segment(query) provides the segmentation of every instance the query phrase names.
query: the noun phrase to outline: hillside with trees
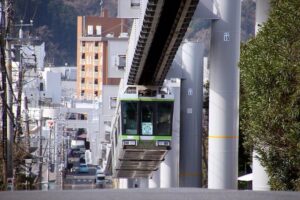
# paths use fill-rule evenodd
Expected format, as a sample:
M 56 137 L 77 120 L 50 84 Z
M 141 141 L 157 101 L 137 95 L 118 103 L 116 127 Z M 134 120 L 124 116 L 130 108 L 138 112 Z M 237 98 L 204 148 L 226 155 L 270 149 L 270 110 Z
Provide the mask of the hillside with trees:
M 24 0 L 20 1 L 14 1 L 15 11 L 15 16 L 14 20 L 16 24 L 22 19 L 25 23 L 29 23 L 30 18 L 34 20 L 34 26 L 32 30 L 32 34 L 38 36 L 41 40 L 46 42 L 46 62 L 58 65 L 62 65 L 66 62 L 70 64 L 75 64 L 76 57 L 76 30 L 77 16 L 86 15 L 100 15 L 100 0 L 84 0 L 86 1 L 78 0 Z M 108 8 L 113 16 L 117 13 L 113 9 L 116 4 L 117 0 L 111 0 L 107 1 L 104 1 L 104 8 Z
M 15 13 L 14 21 L 18 24 L 21 19 L 26 23 L 29 23 L 30 18 L 34 20 L 34 26 L 31 33 L 38 36 L 41 40 L 46 42 L 46 62 L 56 65 L 62 65 L 66 62 L 70 64 L 76 64 L 76 30 L 77 16 L 88 15 L 100 15 L 100 4 L 101 0 L 84 0 L 86 1 L 78 0 L 24 0 L 20 1 L 14 1 Z M 210 28 L 210 22 L 201 20 L 197 16 L 199 11 L 197 11 L 186 36 L 189 39 L 200 41 L 205 41 L 207 49 L 209 48 Z M 243 4 L 242 29 L 242 39 L 245 40 L 254 33 L 254 15 L 255 3 L 251 0 L 245 0 L 241 3 Z M 108 10 L 111 16 L 116 16 L 117 12 L 117 0 L 103 0 L 103 8 Z

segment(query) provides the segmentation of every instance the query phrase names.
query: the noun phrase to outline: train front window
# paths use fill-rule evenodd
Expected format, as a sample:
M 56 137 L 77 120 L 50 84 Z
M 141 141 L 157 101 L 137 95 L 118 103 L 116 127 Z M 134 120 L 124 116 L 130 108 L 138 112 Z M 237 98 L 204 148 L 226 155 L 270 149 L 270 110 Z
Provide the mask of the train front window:
M 154 108 L 154 104 L 147 102 L 143 102 L 141 105 L 141 131 L 142 135 L 153 135 L 153 126 Z
M 158 102 L 157 105 L 157 126 L 156 135 L 171 135 L 172 131 L 172 119 L 173 107 L 173 103 L 169 102 Z
M 122 106 L 123 126 L 123 130 L 124 130 L 123 134 L 132 135 L 137 135 L 137 102 L 122 102 Z

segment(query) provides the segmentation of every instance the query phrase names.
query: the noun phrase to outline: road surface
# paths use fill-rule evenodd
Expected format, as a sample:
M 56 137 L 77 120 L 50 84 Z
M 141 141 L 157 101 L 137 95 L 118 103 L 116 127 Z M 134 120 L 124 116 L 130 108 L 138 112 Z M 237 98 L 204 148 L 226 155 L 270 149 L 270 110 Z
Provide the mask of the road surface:
M 213 190 L 193 188 L 172 188 L 170 189 L 129 189 L 119 190 L 113 189 L 91 190 L 68 190 L 60 191 L 62 190 L 53 191 L 24 191 L 4 192 L 0 192 L 0 199 L 3 200 L 73 200 L 145 200 L 300 200 L 300 192 L 259 192 L 247 191 L 225 190 Z

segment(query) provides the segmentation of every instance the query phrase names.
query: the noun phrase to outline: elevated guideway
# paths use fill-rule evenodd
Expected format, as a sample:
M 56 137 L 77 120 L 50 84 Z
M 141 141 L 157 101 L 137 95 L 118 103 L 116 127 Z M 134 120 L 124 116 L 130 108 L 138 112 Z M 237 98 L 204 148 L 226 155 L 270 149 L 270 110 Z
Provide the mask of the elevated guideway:
M 132 34 L 129 44 L 129 48 L 127 64 L 127 75 L 125 75 L 124 85 L 120 87 L 121 93 L 118 98 L 119 102 L 116 114 L 112 123 L 112 150 L 110 155 L 112 160 L 107 165 L 107 170 L 112 172 L 113 177 L 123 178 L 150 177 L 152 172 L 158 169 L 160 164 L 164 159 L 167 153 L 171 149 L 172 129 L 172 118 L 173 106 L 166 112 L 170 115 L 168 125 L 169 131 L 160 132 L 159 117 L 159 111 L 166 106 L 159 107 L 162 102 L 170 101 L 165 94 L 160 93 L 159 88 L 162 85 L 191 20 L 199 0 L 148 0 L 142 5 L 143 19 L 134 22 Z M 126 121 L 129 120 L 125 110 L 129 104 L 137 108 L 135 111 L 137 118 L 134 119 L 135 123 L 135 128 L 130 130 L 132 132 L 126 132 Z M 146 86 L 143 94 L 136 91 L 132 93 L 128 89 L 136 88 L 136 86 Z M 151 120 L 147 121 L 142 109 L 152 111 Z M 131 96 L 136 94 L 137 98 L 123 99 L 124 95 Z M 153 95 L 150 91 L 157 91 Z M 144 132 L 147 128 L 151 132 Z
M 129 85 L 152 85 L 160 86 L 163 82 L 175 56 L 191 20 L 199 0 L 174 0 L 170 1 L 158 0 L 149 0 L 147 4 L 143 21 L 141 25 L 141 29 L 135 49 L 134 54 L 130 68 L 127 83 Z

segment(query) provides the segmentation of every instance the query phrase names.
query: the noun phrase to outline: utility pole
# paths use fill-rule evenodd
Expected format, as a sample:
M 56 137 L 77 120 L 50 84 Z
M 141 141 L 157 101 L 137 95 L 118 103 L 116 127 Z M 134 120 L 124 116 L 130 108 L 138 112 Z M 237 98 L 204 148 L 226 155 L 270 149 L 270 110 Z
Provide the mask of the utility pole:
M 22 19 L 19 24 L 14 25 L 17 27 L 20 27 L 19 32 L 19 37 L 17 38 L 13 38 L 13 40 L 17 40 L 18 45 L 19 51 L 20 56 L 19 61 L 18 77 L 17 90 L 18 88 L 17 94 L 18 94 L 17 98 L 17 102 L 16 121 L 16 142 L 18 142 L 18 140 L 19 136 L 23 134 L 22 128 L 21 111 L 22 96 L 23 90 L 23 79 L 25 72 L 25 70 L 23 66 L 22 57 L 23 56 L 21 47 L 22 48 L 24 43 L 30 43 L 31 41 L 23 37 L 23 27 L 28 26 L 33 26 L 33 20 L 30 20 L 30 24 L 24 24 Z
M 28 111 L 29 113 L 28 106 L 28 100 L 26 96 L 24 98 L 25 117 L 24 119 L 25 123 L 25 130 L 26 134 L 25 138 L 26 138 L 25 144 L 26 148 L 26 152 L 29 152 L 30 150 L 30 135 L 29 122 Z
M 6 38 L 5 51 L 5 58 L 6 76 L 7 80 L 6 85 L 7 99 L 7 103 L 8 107 L 12 110 L 13 101 L 12 97 L 13 93 L 11 85 L 12 83 L 12 74 L 11 53 L 11 46 L 10 42 Z M 7 179 L 12 178 L 13 178 L 13 140 L 14 136 L 13 129 L 13 118 L 11 115 L 7 115 L 7 170 Z M 5 0 L 5 19 L 6 25 L 5 23 L 6 31 L 6 35 L 7 37 L 10 33 L 12 17 L 12 0 Z
M 1 0 L 1 5 L 0 3 L 1 10 L 1 14 L 0 12 L 1 18 L 0 22 L 1 24 L 1 36 L 0 40 L 1 66 L 1 75 L 2 79 L 1 84 L 1 89 L 2 111 L 2 139 L 2 145 L 3 153 L 2 157 L 3 161 L 3 170 L 2 168 L 3 183 L 6 183 L 7 177 L 7 152 L 6 154 L 7 148 L 7 134 L 6 136 L 7 130 L 7 109 L 6 104 L 7 106 L 6 95 L 6 79 L 5 58 L 5 38 L 6 32 L 5 19 L 4 6 L 5 8 L 4 0 Z
M 22 65 L 22 59 L 21 48 L 20 51 L 19 67 L 18 71 L 19 70 L 17 87 L 18 91 L 17 100 L 17 104 L 16 121 L 16 142 L 20 141 L 19 140 L 20 135 L 22 135 L 22 124 L 21 109 L 22 95 L 23 83 L 23 79 L 24 71 Z
M 42 122 L 43 118 L 43 110 L 40 106 L 40 114 L 39 127 L 40 125 L 39 130 L 39 169 L 38 180 L 37 185 L 38 183 L 38 187 L 41 191 L 42 187 L 42 176 L 43 172 L 42 174 L 43 166 L 43 145 L 42 134 L 43 120 Z M 41 103 L 41 101 L 39 97 L 39 106 Z

